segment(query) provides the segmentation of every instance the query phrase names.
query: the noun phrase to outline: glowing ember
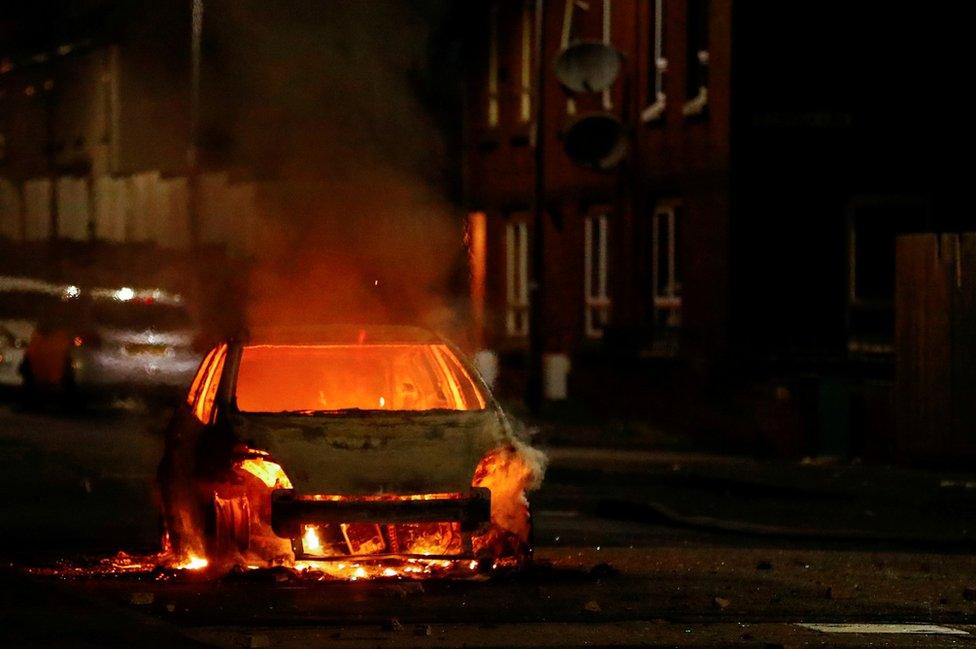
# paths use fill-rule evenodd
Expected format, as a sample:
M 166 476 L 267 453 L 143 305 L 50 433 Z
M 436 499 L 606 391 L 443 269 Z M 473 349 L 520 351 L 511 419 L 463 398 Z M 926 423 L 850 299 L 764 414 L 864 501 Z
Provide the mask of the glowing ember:
M 384 579 L 391 580 L 419 580 L 435 578 L 444 579 L 470 579 L 479 575 L 479 563 L 473 560 L 465 561 L 414 558 L 404 559 L 389 558 L 372 561 L 340 562 L 332 561 L 310 560 L 295 561 L 294 569 L 300 578 L 322 581 L 350 581 Z
M 205 568 L 209 565 L 209 561 L 206 559 L 201 557 L 191 556 L 185 564 L 175 566 L 179 569 L 190 570 L 201 570 Z
M 303 547 L 307 553 L 319 554 L 322 550 L 322 545 L 318 535 L 317 528 L 311 525 L 306 525 L 302 540 Z
M 257 477 L 270 489 L 293 489 L 292 484 L 280 465 L 274 462 L 260 457 L 255 458 L 249 458 L 241 461 L 239 465 L 241 469 Z

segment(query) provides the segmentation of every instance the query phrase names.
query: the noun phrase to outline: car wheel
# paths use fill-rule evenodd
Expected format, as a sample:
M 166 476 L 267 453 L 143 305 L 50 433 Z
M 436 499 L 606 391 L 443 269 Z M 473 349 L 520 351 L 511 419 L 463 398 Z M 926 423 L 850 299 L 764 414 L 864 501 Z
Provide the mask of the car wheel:
M 232 557 L 247 550 L 250 544 L 250 505 L 246 495 L 234 496 L 227 498 L 223 498 L 215 494 L 213 499 L 214 527 L 212 542 L 214 552 L 212 556 L 227 557 Z
M 22 380 L 21 394 L 22 404 L 25 409 L 32 409 L 36 407 L 38 403 L 38 392 L 37 387 L 29 361 L 25 359 L 22 362 L 20 369 Z
M 64 368 L 59 388 L 62 404 L 67 410 L 77 410 L 81 405 L 81 401 L 78 391 L 70 356 L 70 355 L 65 358 Z

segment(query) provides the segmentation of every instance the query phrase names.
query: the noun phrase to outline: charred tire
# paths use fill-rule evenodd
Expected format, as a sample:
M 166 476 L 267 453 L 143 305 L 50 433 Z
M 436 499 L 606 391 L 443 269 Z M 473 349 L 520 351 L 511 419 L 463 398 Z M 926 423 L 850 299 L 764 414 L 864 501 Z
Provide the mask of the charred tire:
M 230 556 L 246 551 L 250 544 L 250 505 L 246 495 L 233 496 L 228 498 L 223 498 L 215 494 L 211 506 L 212 533 L 208 535 L 211 548 L 212 556 Z
M 65 364 L 60 383 L 58 387 L 62 406 L 68 410 L 75 410 L 80 408 L 82 404 L 75 377 L 70 355 L 65 358 Z
M 38 388 L 28 360 L 24 358 L 19 369 L 22 378 L 21 399 L 23 407 L 27 409 L 35 409 L 39 403 L 39 399 Z

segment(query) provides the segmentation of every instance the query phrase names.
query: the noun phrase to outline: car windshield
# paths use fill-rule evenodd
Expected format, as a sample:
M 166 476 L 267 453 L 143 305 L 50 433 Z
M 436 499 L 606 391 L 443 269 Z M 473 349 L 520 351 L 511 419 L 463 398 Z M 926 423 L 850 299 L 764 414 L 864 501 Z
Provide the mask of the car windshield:
M 95 302 L 93 309 L 94 320 L 98 324 L 110 328 L 132 330 L 172 330 L 185 329 L 191 327 L 191 321 L 184 306 L 136 300 L 126 301 L 104 300 Z
M 380 411 L 478 410 L 485 408 L 485 399 L 470 375 L 445 344 L 336 344 L 332 345 L 257 345 L 244 347 L 237 376 L 236 403 L 241 412 L 264 413 L 298 412 L 307 413 L 353 410 Z

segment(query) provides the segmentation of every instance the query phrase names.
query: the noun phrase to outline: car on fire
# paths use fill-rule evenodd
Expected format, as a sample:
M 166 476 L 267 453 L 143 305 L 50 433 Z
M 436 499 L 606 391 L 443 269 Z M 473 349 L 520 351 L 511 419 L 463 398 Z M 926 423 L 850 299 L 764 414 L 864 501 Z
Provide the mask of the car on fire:
M 531 521 L 525 493 L 540 483 L 545 458 L 513 431 L 513 425 L 476 372 L 453 346 L 431 332 L 412 327 L 383 325 L 313 327 L 256 330 L 242 340 L 228 340 L 213 348 L 201 364 L 186 399 L 170 421 L 158 477 L 168 540 L 173 555 L 191 564 L 218 566 L 330 566 L 337 570 L 383 564 L 386 577 L 418 568 L 418 559 L 457 564 L 479 571 L 493 565 L 522 566 L 531 556 Z

